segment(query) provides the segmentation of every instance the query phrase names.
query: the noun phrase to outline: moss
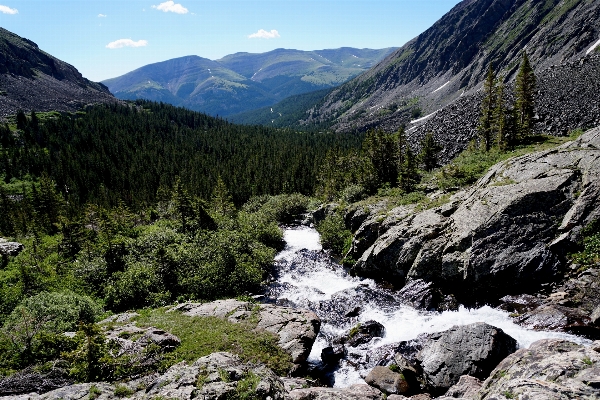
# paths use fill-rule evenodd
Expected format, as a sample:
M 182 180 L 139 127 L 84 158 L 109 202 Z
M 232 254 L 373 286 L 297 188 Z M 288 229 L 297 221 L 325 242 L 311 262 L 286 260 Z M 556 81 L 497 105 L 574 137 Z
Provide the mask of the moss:
M 349 331 L 348 337 L 351 338 L 355 336 L 355 335 L 359 333 L 361 325 L 362 324 L 358 323 Z

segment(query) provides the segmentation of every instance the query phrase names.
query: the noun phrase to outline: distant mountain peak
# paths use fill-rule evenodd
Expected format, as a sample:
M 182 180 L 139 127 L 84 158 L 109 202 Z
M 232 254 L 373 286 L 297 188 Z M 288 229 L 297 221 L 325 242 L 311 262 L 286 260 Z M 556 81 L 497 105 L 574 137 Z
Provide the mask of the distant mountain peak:
M 119 99 L 133 99 L 142 98 L 170 103 L 215 115 L 225 116 L 270 105 L 290 96 L 336 86 L 366 70 L 395 49 L 390 48 L 378 50 L 345 48 L 328 50 L 306 51 L 278 48 L 265 53 L 254 53 L 240 52 L 228 55 L 218 60 L 211 60 L 197 56 L 186 56 L 144 66 L 122 76 L 104 81 L 109 88 Z M 354 53 L 354 58 L 350 61 L 350 53 Z

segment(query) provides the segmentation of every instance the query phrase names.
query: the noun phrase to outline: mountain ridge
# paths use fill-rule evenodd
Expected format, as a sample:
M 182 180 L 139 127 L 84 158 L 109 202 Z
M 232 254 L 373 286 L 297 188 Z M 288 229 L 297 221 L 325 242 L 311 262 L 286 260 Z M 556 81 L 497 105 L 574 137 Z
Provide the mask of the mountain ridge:
M 528 0 L 468 0 L 458 4 L 430 28 L 394 52 L 371 69 L 332 91 L 320 104 L 308 111 L 303 123 L 308 124 L 329 121 L 336 131 L 361 130 L 383 123 L 394 130 L 412 120 L 410 110 L 402 109 L 401 102 L 414 98 L 418 99 L 418 108 L 426 115 L 445 107 L 464 96 L 474 95 L 481 86 L 487 66 L 491 62 L 508 83 L 514 79 L 521 52 L 525 47 L 537 72 L 585 56 L 600 36 L 600 7 L 591 0 L 550 0 L 543 2 Z
M 85 79 L 75 67 L 39 49 L 38 45 L 32 41 L 21 37 L 1 27 L 0 30 L 0 117 L 14 114 L 20 109 L 43 111 L 74 111 L 86 104 L 116 101 L 104 85 Z
M 118 98 L 130 100 L 140 98 L 165 102 L 214 115 L 226 116 L 271 105 L 290 96 L 333 87 L 342 83 L 364 71 L 395 48 L 390 48 L 375 50 L 344 47 L 339 49 L 307 51 L 288 49 L 277 49 L 264 53 L 235 53 L 216 60 L 211 60 L 197 56 L 186 56 L 147 65 L 121 76 L 103 81 Z M 188 69 L 182 68 L 182 63 L 187 63 Z

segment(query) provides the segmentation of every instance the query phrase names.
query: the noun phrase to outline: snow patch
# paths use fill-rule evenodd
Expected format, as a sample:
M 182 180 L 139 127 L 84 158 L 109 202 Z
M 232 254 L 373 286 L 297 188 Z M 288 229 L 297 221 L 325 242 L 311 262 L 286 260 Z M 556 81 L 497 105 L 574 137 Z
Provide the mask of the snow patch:
M 418 119 L 410 121 L 410 124 L 412 124 L 420 122 L 425 120 L 431 117 L 439 111 L 440 110 L 437 110 L 432 113 Z
M 432 92 L 433 93 L 434 93 L 442 89 L 450 83 L 452 81 L 449 81 L 447 82 Z
M 586 52 L 586 56 L 587 55 L 593 51 L 594 49 L 600 45 L 600 40 L 599 40 L 591 46 Z

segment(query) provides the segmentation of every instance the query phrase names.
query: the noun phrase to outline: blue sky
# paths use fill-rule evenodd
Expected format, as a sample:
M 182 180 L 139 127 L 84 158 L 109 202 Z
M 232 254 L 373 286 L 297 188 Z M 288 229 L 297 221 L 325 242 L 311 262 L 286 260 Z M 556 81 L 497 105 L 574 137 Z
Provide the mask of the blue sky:
M 371 48 L 399 47 L 429 27 L 460 1 L 454 0 L 179 0 L 172 1 L 154 0 L 61 0 L 0 0 L 0 26 L 37 43 L 41 49 L 73 65 L 88 79 L 98 81 L 118 76 L 147 64 L 188 55 L 196 55 L 214 60 L 236 52 L 264 52 L 279 48 L 314 50 L 344 47 Z

